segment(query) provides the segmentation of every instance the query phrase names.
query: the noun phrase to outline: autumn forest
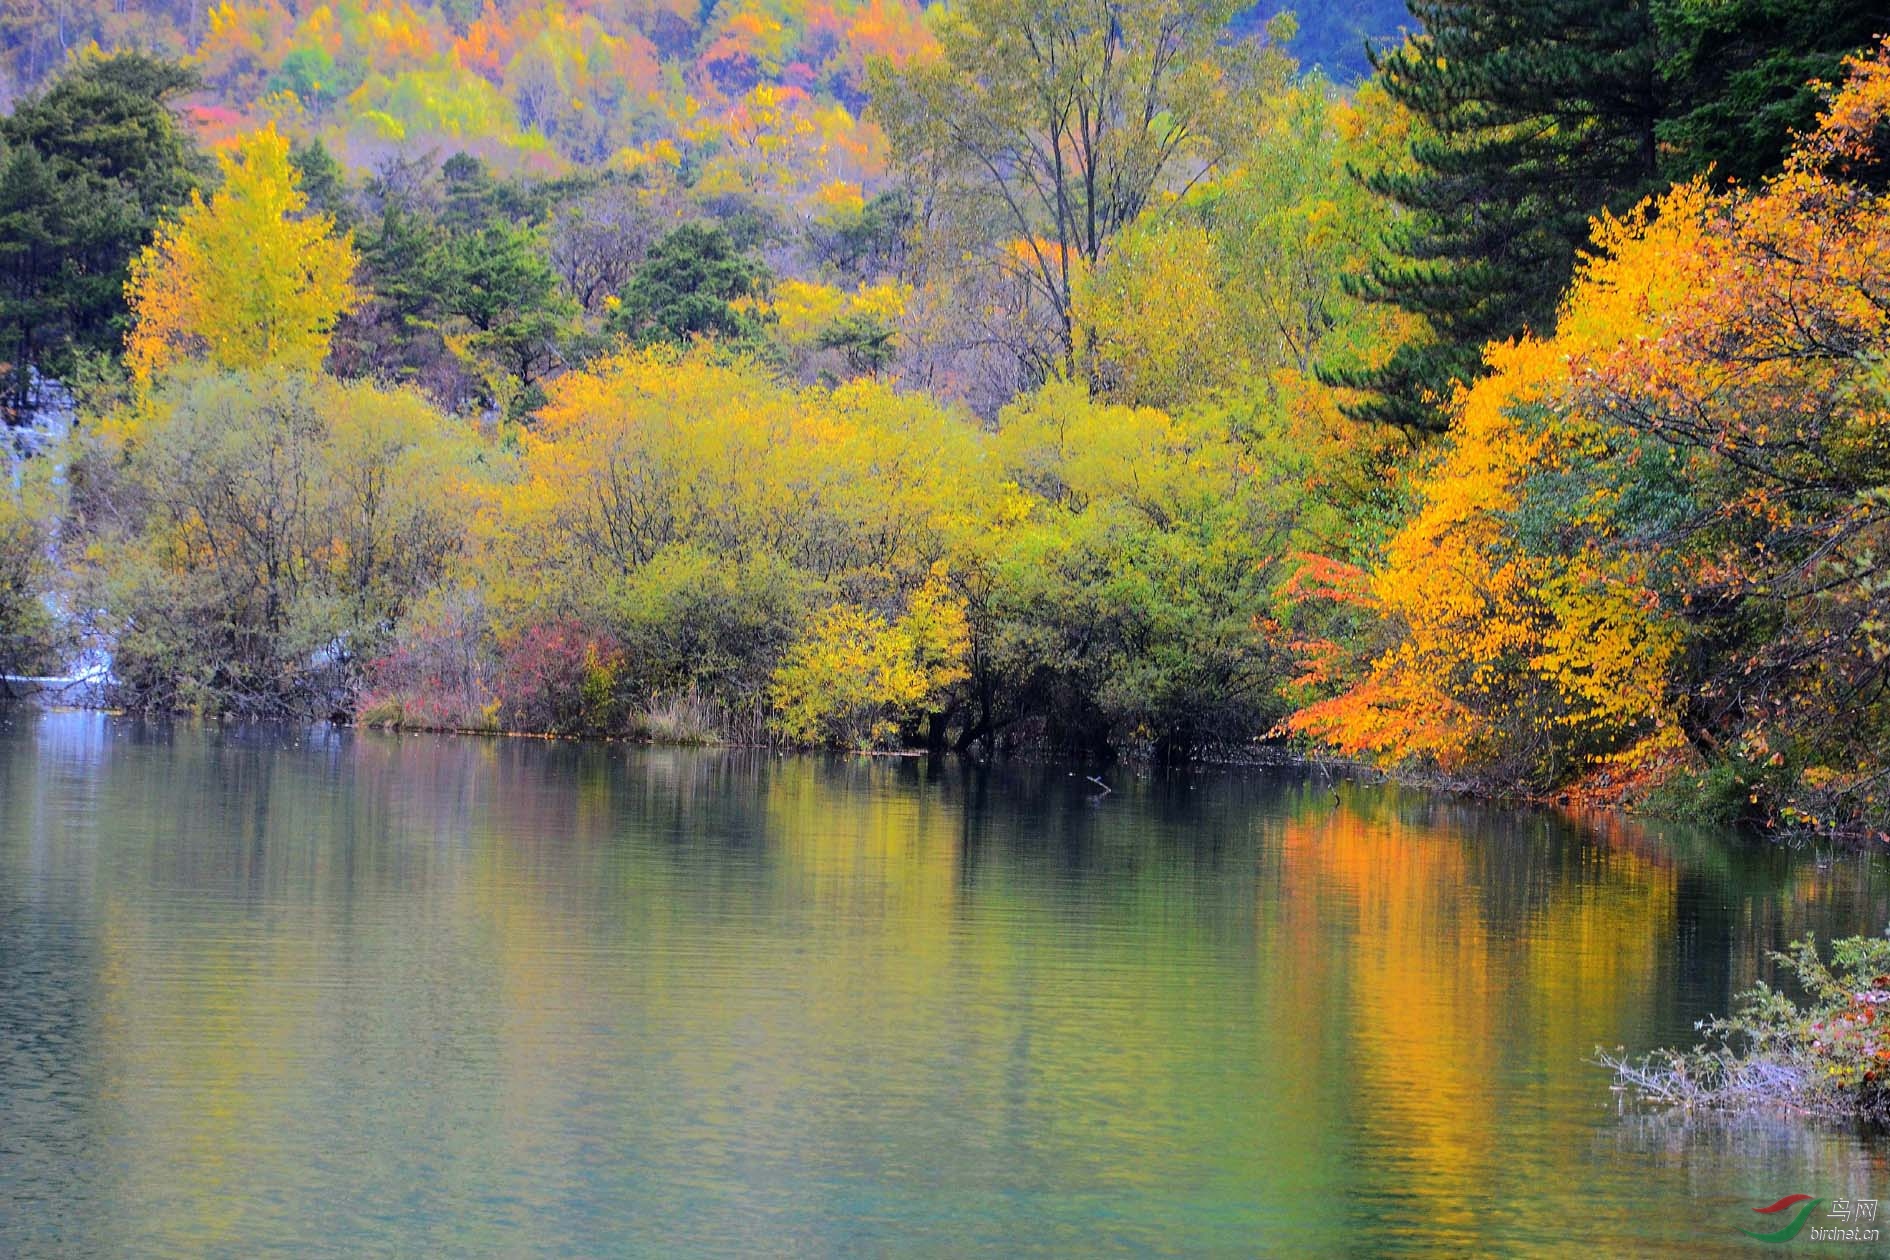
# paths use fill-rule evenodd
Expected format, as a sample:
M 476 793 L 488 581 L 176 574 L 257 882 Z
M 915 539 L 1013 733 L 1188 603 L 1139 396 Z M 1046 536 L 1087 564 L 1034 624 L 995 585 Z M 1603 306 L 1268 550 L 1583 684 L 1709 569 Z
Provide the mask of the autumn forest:
M 1890 830 L 1890 36 L 1865 0 L 1421 0 L 1250 7 L 1227 0 L 332 0 L 24 0 L 0 13 L 0 403 L 0 675 L 45 676 L 108 657 L 112 705 L 151 713 L 852 749 L 1194 758 L 1321 752 L 1489 791 L 1673 809 L 1726 822 L 1867 838 Z

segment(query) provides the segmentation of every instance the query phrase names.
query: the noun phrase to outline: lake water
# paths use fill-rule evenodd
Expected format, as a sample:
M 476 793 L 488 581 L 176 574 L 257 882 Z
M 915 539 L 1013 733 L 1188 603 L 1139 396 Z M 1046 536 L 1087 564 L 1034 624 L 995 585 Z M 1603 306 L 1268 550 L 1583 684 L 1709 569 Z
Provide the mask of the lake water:
M 1113 795 L 1061 770 L 275 729 L 231 730 L 0 710 L 0 1256 L 1209 1255 L 1754 1254 L 1752 1208 L 1796 1191 L 1834 1199 L 1890 1198 L 1883 1140 L 1774 1122 L 1727 1125 L 1619 1115 L 1594 1048 L 1690 1040 L 1691 1024 L 1767 971 L 1762 955 L 1798 934 L 1880 931 L 1890 919 L 1890 870 L 1878 859 L 1797 851 L 1611 819 L 1578 822 L 1285 771 L 1111 776 Z

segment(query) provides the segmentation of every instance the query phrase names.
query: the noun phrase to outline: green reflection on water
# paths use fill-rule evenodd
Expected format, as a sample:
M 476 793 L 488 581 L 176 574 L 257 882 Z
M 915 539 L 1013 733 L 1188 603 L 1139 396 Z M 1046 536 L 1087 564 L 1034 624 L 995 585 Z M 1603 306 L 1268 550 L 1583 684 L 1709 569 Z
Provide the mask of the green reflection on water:
M 1746 1255 L 1750 1208 L 1793 1191 L 1863 1199 L 1884 1186 L 1881 1143 L 1851 1134 L 1616 1118 L 1604 1075 L 1583 1062 L 1596 1045 L 1670 1043 L 1762 973 L 1762 952 L 1803 931 L 1878 930 L 1888 918 L 1882 864 L 1596 820 L 1490 810 L 1394 789 L 1332 785 L 1285 772 L 1118 778 L 1111 797 L 1064 771 L 278 730 L 225 731 L 10 712 L 0 717 L 0 1254 L 326 1254 L 1621 1254 L 1669 1249 Z

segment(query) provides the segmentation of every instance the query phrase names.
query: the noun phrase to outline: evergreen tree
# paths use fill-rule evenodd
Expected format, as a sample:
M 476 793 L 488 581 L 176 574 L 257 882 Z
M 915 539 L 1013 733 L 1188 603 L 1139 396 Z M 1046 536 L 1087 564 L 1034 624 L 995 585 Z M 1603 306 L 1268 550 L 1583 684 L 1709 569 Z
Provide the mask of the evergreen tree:
M 351 196 L 345 171 L 320 139 L 316 137 L 295 145 L 290 155 L 310 211 L 328 214 L 340 231 L 349 231 L 357 226 L 357 214 Z
M 481 160 L 460 152 L 435 168 L 393 163 L 365 183 L 361 197 L 370 214 L 358 233 L 366 287 L 374 297 L 339 335 L 338 369 L 345 374 L 414 381 L 447 408 L 502 401 L 513 415 L 532 402 L 536 383 L 571 359 L 581 311 L 554 268 L 545 226 L 553 185 L 495 178 Z
M 550 265 L 541 232 L 497 219 L 480 230 L 453 236 L 433 254 L 430 265 L 434 290 L 446 314 L 464 322 L 470 329 L 468 344 L 475 353 L 524 386 L 530 386 L 559 362 L 561 341 L 570 330 L 579 312 Z
M 66 299 L 76 285 L 65 261 L 75 227 L 59 183 L 44 157 L 29 145 L 0 153 L 0 324 L 4 325 L 5 342 L 0 345 L 0 355 L 11 361 L 1 410 L 11 422 L 28 400 L 32 371 L 40 365 L 63 322 Z
M 1670 176 L 1680 180 L 1711 168 L 1717 178 L 1755 184 L 1778 168 L 1794 137 L 1813 128 L 1822 96 L 1816 84 L 1842 81 L 1846 55 L 1866 50 L 1879 34 L 1890 33 L 1890 12 L 1880 0 L 1720 0 L 1712 5 L 1683 0 L 1663 0 L 1657 12 L 1665 46 L 1673 50 L 1663 63 L 1674 106 L 1660 129 Z
M 429 265 L 440 234 L 435 220 L 403 199 L 389 199 L 383 207 L 379 222 L 362 234 L 361 248 L 375 298 L 395 327 L 403 330 L 428 318 L 436 304 L 433 278 Z
M 182 204 L 207 175 L 207 163 L 173 113 L 169 102 L 196 83 L 191 71 L 136 52 L 84 60 L 41 95 L 25 101 L 0 126 L 0 357 L 9 369 L 0 408 L 11 422 L 28 402 L 32 374 L 64 375 L 81 353 L 115 353 L 126 328 L 125 286 L 130 259 L 149 241 L 161 215 Z
M 1477 375 L 1483 345 L 1548 325 L 1597 211 L 1626 209 L 1658 185 L 1656 134 L 1663 96 L 1650 0 L 1410 0 L 1425 30 L 1400 49 L 1373 55 L 1386 90 L 1418 118 L 1422 134 L 1413 144 L 1414 169 L 1373 173 L 1366 182 L 1407 211 L 1381 258 L 1355 287 L 1361 296 L 1399 306 L 1426 319 L 1429 335 L 1401 346 L 1375 371 L 1328 373 L 1334 383 L 1365 390 L 1354 415 L 1422 431 L 1442 428 L 1452 384 Z
M 608 322 L 611 331 L 623 334 L 640 346 L 670 342 L 685 344 L 695 337 L 715 337 L 737 342 L 758 340 L 761 330 L 756 314 L 736 304 L 742 299 L 763 295 L 770 282 L 766 271 L 758 261 L 739 250 L 721 227 L 686 223 L 659 240 L 628 286 Z

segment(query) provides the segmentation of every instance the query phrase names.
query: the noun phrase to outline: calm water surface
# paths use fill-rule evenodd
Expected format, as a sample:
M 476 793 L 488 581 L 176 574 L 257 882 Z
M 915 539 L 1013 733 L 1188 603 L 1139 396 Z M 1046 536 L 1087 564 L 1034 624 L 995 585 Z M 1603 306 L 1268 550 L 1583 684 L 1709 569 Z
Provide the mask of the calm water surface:
M 1284 772 L 1121 778 L 1110 797 L 1060 771 L 284 730 L 217 730 L 0 710 L 0 1256 L 1237 1255 L 1756 1254 L 1733 1229 L 1782 1194 L 1890 1199 L 1883 1141 L 1775 1124 L 1690 1125 L 1618 1115 L 1592 1050 L 1684 1040 L 1794 934 L 1881 930 L 1890 917 L 1890 868 L 1871 858 L 1783 852 L 1696 833 L 1492 810 L 1391 789 L 1338 786 Z

